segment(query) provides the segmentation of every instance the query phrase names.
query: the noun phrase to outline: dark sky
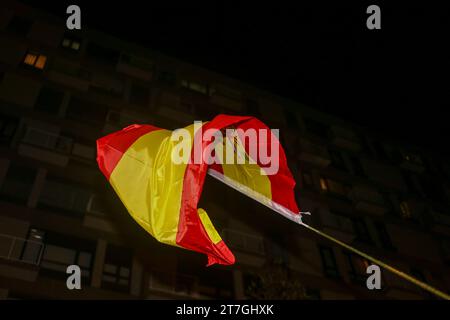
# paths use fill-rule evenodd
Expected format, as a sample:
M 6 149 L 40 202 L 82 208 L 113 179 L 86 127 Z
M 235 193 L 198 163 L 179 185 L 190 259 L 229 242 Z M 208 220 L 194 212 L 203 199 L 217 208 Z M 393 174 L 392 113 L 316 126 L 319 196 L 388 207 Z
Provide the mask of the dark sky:
M 79 4 L 82 11 L 82 23 L 198 65 L 238 78 L 262 88 L 316 108 L 342 117 L 381 132 L 449 154 L 450 144 L 443 139 L 450 134 L 449 121 L 449 29 L 450 14 L 447 8 L 427 2 L 405 2 L 395 5 L 383 2 L 356 3 L 305 1 L 291 1 L 284 5 L 274 2 L 270 5 L 256 2 L 246 6 L 228 2 L 84 1 L 45 1 L 23 0 L 36 6 L 64 16 L 67 4 Z M 381 8 L 382 30 L 368 30 L 366 26 L 366 9 L 369 4 L 378 4 Z M 436 139 L 440 143 L 430 144 L 428 139 Z

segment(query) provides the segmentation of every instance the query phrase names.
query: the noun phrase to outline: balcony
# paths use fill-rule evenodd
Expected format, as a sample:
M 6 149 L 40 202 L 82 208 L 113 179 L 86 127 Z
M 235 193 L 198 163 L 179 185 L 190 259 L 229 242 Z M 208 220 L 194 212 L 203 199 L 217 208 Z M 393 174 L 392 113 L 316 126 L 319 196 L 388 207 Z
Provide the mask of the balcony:
M 44 244 L 40 242 L 3 234 L 0 234 L 0 276 L 5 276 L 9 278 L 14 278 L 29 281 L 35 281 L 38 274 L 39 266 L 44 249 Z
M 56 59 L 47 74 L 48 79 L 52 81 L 60 83 L 67 86 L 84 92 L 88 91 L 90 83 L 91 74 L 86 70 L 77 65 L 61 59 Z
M 204 298 L 199 295 L 197 290 L 198 286 L 198 278 L 193 276 L 176 273 L 172 273 L 156 271 L 152 271 L 149 276 L 148 289 L 148 294 L 151 295 L 152 293 L 161 294 L 164 296 L 176 297 L 181 298 Z M 149 298 L 153 298 L 150 295 Z
M 299 147 L 300 151 L 299 152 L 298 159 L 302 161 L 307 162 L 320 167 L 325 167 L 329 165 L 331 161 L 328 151 L 325 146 L 322 146 L 311 141 L 307 139 L 301 138 L 299 142 Z
M 117 229 L 108 217 L 106 208 L 102 204 L 101 199 L 96 195 L 92 195 L 89 200 L 87 206 L 86 212 L 83 219 L 83 226 L 90 228 L 99 230 L 110 233 L 117 233 Z
M 360 140 L 357 136 L 352 130 L 345 128 L 334 126 L 330 128 L 331 137 L 332 141 L 336 146 L 354 151 L 359 151 L 361 148 L 361 144 Z
M 70 138 L 62 136 L 58 134 L 37 128 L 27 127 L 25 132 L 18 147 L 18 154 L 56 165 L 64 167 L 68 164 L 70 154 L 73 142 Z
M 324 232 L 335 237 L 340 240 L 348 243 L 352 241 L 355 237 L 353 229 L 352 220 L 344 216 L 333 213 L 327 210 L 321 210 L 319 217 L 321 223 L 321 227 Z
M 350 197 L 353 201 L 356 210 L 367 213 L 377 215 L 382 215 L 387 212 L 387 208 L 384 201 L 383 196 L 377 191 L 371 188 L 363 186 L 355 186 L 350 193 Z
M 149 81 L 152 79 L 153 71 L 153 63 L 149 60 L 131 55 L 127 55 L 123 54 L 116 68 L 118 72 L 126 74 L 132 77 L 140 79 L 145 81 Z

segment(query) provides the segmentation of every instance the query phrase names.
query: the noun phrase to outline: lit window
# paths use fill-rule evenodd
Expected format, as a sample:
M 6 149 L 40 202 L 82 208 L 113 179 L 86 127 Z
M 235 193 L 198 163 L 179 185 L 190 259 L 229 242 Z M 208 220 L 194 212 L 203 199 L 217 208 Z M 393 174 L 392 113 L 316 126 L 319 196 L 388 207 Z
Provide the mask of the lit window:
M 66 49 L 69 49 L 75 51 L 79 51 L 79 50 L 81 46 L 81 40 L 71 35 L 65 35 L 61 43 L 61 46 Z
M 411 212 L 409 207 L 407 203 L 403 201 L 403 202 L 400 203 L 401 216 L 408 219 L 412 217 Z
M 33 67 L 37 69 L 43 70 L 46 64 L 47 58 L 47 56 L 40 54 L 32 52 L 28 52 L 25 57 L 23 63 L 28 66 Z

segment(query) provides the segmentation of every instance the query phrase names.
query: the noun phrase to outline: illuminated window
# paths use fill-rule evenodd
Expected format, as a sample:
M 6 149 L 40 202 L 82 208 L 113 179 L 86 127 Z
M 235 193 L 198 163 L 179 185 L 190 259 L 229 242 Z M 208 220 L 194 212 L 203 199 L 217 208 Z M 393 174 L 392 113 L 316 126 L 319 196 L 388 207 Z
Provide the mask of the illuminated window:
M 408 205 L 405 201 L 404 201 L 400 203 L 400 209 L 402 218 L 404 218 L 408 219 L 412 217 L 411 211 Z
M 66 49 L 68 49 L 74 51 L 79 51 L 79 50 L 81 46 L 81 39 L 78 38 L 71 35 L 65 35 L 61 43 L 61 46 Z
M 28 52 L 25 57 L 23 63 L 28 66 L 41 70 L 43 70 L 46 64 L 47 60 L 47 56 L 38 53 L 32 52 Z

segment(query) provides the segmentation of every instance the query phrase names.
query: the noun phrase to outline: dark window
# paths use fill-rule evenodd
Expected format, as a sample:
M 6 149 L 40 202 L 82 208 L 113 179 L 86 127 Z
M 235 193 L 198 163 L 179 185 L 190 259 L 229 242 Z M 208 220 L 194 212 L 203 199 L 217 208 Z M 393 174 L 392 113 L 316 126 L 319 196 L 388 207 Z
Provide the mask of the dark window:
M 102 123 L 105 121 L 107 112 L 108 112 L 108 108 L 104 105 L 96 104 L 86 100 L 83 100 L 75 97 L 70 100 L 66 113 L 66 117 L 71 119 L 85 121 L 91 123 Z
M 259 106 L 258 102 L 252 99 L 247 99 L 246 101 L 246 105 L 247 113 L 252 116 L 259 116 L 260 114 Z
M 407 187 L 408 193 L 415 196 L 420 195 L 420 192 L 417 187 L 414 181 L 410 172 L 402 170 L 401 173 Z
M 92 58 L 98 62 L 112 66 L 114 66 L 118 63 L 120 55 L 118 51 L 101 46 L 92 42 L 88 43 L 88 44 L 86 52 L 88 57 Z
M 0 144 L 5 145 L 9 145 L 11 141 L 13 138 L 18 126 L 19 120 L 16 118 L 0 114 Z
M 331 149 L 329 152 L 331 160 L 331 166 L 332 166 L 336 169 L 344 171 L 347 171 L 347 167 L 345 163 L 345 161 L 340 151 Z
M 353 218 L 352 220 L 353 224 L 353 228 L 355 232 L 356 236 L 356 240 L 362 242 L 370 244 L 372 244 L 372 240 L 366 224 L 364 220 L 361 218 Z
M 22 204 L 26 204 L 33 187 L 36 175 L 36 169 L 18 164 L 14 162 L 11 162 L 5 177 L 2 185 L 0 189 L 0 194 L 4 199 Z
M 395 250 L 395 248 L 392 243 L 391 238 L 388 232 L 384 223 L 380 222 L 375 222 L 375 228 L 382 247 L 385 249 L 391 250 Z
M 96 242 L 55 233 L 47 232 L 45 235 L 45 247 L 41 262 L 41 267 L 40 274 L 57 279 L 66 280 L 67 276 L 66 270 L 69 265 L 77 265 L 81 268 L 82 283 L 89 283 L 91 276 L 91 271 L 95 254 Z
M 149 102 L 150 94 L 150 89 L 146 87 L 135 84 L 132 84 L 130 91 L 130 97 L 129 102 L 132 104 L 143 106 L 148 106 Z
M 6 29 L 8 31 L 21 36 L 26 36 L 30 30 L 31 27 L 33 22 L 29 19 L 17 16 L 14 16 L 9 23 Z
M 367 260 L 355 255 L 350 253 L 351 252 L 344 252 L 345 257 L 346 256 L 349 269 L 348 271 L 349 275 L 351 281 L 355 283 L 363 286 L 366 287 L 366 281 L 368 276 L 366 272 L 367 268 L 370 264 Z
M 37 207 L 48 209 L 62 214 L 66 214 L 73 217 L 83 217 L 87 209 L 92 192 L 89 187 L 81 185 L 56 177 L 48 176 L 42 189 Z
M 34 264 L 38 264 L 44 249 L 44 244 L 43 242 L 45 238 L 45 232 L 39 229 L 34 228 L 30 228 L 28 232 L 27 240 L 24 245 L 21 255 L 21 260 Z
M 158 75 L 158 79 L 159 81 L 169 85 L 175 85 L 176 83 L 176 77 L 175 73 L 167 71 L 160 71 Z
M 35 103 L 35 109 L 41 111 L 53 114 L 57 114 L 61 105 L 64 96 L 64 92 L 59 90 L 48 87 L 43 87 L 40 92 L 38 97 Z
M 354 175 L 364 178 L 367 177 L 364 169 L 359 158 L 355 156 L 351 156 L 350 158 L 350 162 L 351 160 Z
M 232 273 L 228 270 L 223 270 L 210 268 L 199 274 L 199 293 L 207 296 L 219 299 L 231 299 L 233 296 L 233 277 Z
M 82 40 L 78 37 L 71 34 L 66 33 L 63 38 L 61 43 L 61 47 L 70 51 L 77 52 L 80 50 Z
M 322 262 L 323 270 L 326 276 L 329 277 L 334 278 L 338 278 L 340 277 L 338 268 L 333 250 L 330 247 L 320 246 L 319 249 Z
M 111 244 L 108 244 L 105 257 L 105 261 L 103 269 L 102 282 L 102 288 L 124 292 L 128 292 L 130 283 L 131 275 L 132 255 L 130 250 L 128 249 Z

